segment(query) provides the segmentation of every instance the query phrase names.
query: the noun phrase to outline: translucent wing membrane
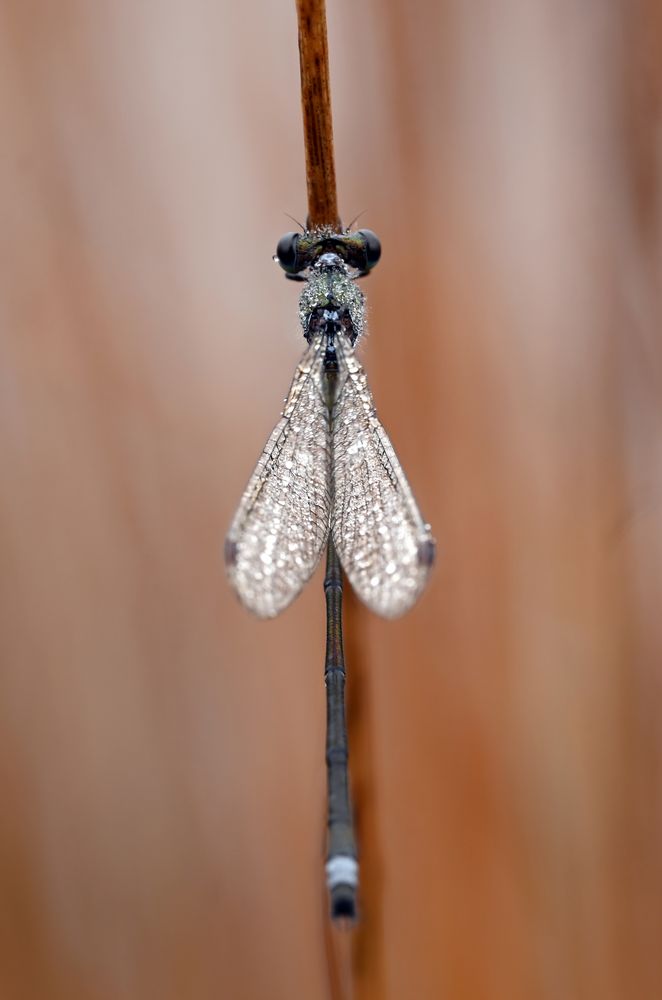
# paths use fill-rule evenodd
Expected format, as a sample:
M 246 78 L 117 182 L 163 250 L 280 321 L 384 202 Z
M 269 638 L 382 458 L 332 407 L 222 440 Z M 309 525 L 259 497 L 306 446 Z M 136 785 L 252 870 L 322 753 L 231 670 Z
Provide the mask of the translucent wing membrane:
M 375 612 L 386 617 L 396 617 L 409 609 L 423 590 L 434 558 L 434 542 L 417 506 L 406 478 L 387 435 L 376 415 L 372 397 L 364 371 L 345 337 L 337 337 L 336 342 L 341 378 L 332 417 L 332 475 L 334 496 L 331 526 L 335 545 L 343 567 L 357 595 Z
M 226 561 L 231 581 L 241 600 L 250 610 L 262 617 L 271 617 L 279 613 L 296 597 L 315 569 L 328 536 L 330 515 L 330 459 L 329 414 L 322 387 L 323 340 L 321 336 L 314 339 L 299 363 L 279 422 L 270 436 L 246 489 L 229 531 L 226 542 Z

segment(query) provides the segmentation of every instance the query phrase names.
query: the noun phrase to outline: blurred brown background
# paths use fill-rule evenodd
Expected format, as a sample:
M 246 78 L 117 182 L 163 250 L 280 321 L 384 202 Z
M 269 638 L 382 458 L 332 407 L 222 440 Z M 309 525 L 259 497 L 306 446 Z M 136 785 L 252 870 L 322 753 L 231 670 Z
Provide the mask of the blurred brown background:
M 359 1000 L 647 1000 L 662 996 L 662 662 L 661 13 L 651 2 L 328 0 L 340 211 L 380 233 L 384 258 L 368 282 L 370 333 L 363 352 L 380 412 L 438 540 L 440 557 L 430 588 L 411 616 L 383 623 L 352 603 L 348 615 L 352 763 L 364 876 L 362 924 L 347 940 L 327 939 L 323 888 L 324 792 L 323 602 L 319 575 L 281 620 L 253 621 L 229 593 L 219 557 L 226 526 L 279 408 L 303 344 L 297 320 L 297 286 L 285 281 L 270 259 L 278 237 L 306 212 L 294 3 L 5 0 L 0 9 L 0 469 L 0 770 L 0 997 L 4 1000 L 317 1000 L 350 995 Z

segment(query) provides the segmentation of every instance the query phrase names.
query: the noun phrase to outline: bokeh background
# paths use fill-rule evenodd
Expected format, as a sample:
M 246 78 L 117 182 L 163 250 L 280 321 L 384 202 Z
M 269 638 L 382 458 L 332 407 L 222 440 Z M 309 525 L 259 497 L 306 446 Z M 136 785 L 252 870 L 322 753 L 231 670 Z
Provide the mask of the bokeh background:
M 364 286 L 371 307 L 364 356 L 379 410 L 438 540 L 439 560 L 428 591 L 409 617 L 384 623 L 348 600 L 347 624 L 352 769 L 363 871 L 362 923 L 345 937 L 328 933 L 322 874 L 324 843 L 323 603 L 320 574 L 281 619 L 253 621 L 228 590 L 220 559 L 222 539 L 240 494 L 275 419 L 303 344 L 297 320 L 297 285 L 286 282 L 270 258 L 278 237 L 306 212 L 294 2 L 6 0 L 0 8 L 0 775 L 0 996 L 5 1000 L 546 1000 L 653 1000 L 662 996 L 662 201 L 662 14 L 654 0 L 482 0 L 328 0 L 339 202 L 345 223 L 355 215 L 381 235 L 384 258 Z

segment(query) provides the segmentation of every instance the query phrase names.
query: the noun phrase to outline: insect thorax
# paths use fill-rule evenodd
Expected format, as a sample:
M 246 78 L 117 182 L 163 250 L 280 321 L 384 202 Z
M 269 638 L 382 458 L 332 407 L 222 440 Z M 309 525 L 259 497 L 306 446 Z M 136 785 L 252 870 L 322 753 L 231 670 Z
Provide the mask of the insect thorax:
M 363 295 L 341 261 L 325 263 L 322 257 L 318 265 L 308 279 L 299 300 L 299 313 L 304 335 L 308 339 L 326 323 L 337 323 L 348 335 L 353 344 L 363 332 L 365 320 L 365 304 Z

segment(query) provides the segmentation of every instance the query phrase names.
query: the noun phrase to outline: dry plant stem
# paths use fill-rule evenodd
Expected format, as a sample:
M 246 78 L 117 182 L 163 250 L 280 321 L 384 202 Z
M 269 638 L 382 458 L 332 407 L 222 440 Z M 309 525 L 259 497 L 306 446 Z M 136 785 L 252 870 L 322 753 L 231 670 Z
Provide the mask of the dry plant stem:
M 308 204 L 308 227 L 331 226 L 339 230 L 340 224 L 338 213 L 333 145 L 333 137 L 330 95 L 325 0 L 297 0 L 298 29 L 301 81 L 301 91 L 305 148 Z

